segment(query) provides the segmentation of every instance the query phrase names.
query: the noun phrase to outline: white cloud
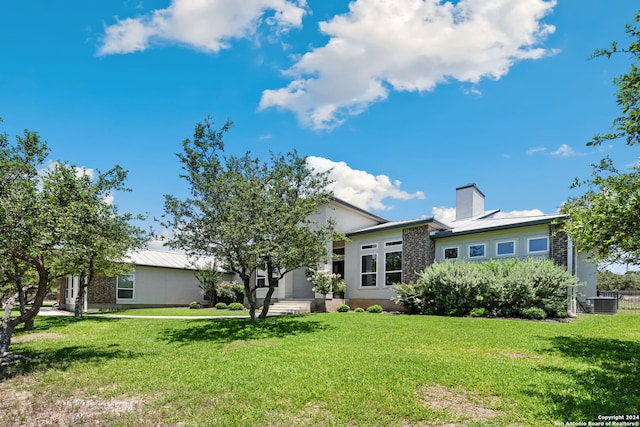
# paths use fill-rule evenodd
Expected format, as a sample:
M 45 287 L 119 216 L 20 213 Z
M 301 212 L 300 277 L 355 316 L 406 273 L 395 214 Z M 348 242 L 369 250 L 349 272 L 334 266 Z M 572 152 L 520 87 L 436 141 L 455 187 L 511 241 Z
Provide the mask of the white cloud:
M 506 212 L 499 212 L 492 216 L 492 218 L 517 218 L 535 216 L 544 215 L 543 211 L 536 209 L 532 209 L 530 210 L 517 210 Z M 450 207 L 441 206 L 432 208 L 432 213 L 435 218 L 442 221 L 453 220 L 455 219 L 456 212 L 456 208 Z
M 396 199 L 400 200 L 421 199 L 425 198 L 424 192 L 420 191 L 409 193 L 400 189 L 401 183 L 398 179 L 393 181 L 386 175 L 374 175 L 362 170 L 353 169 L 344 162 L 337 162 L 321 157 L 309 156 L 306 163 L 310 168 L 319 172 L 331 170 L 329 177 L 334 181 L 333 188 L 335 196 L 352 204 L 364 209 L 388 210 L 393 207 L 384 203 L 384 199 Z
M 578 156 L 582 154 L 577 152 L 567 144 L 562 144 L 558 149 L 550 153 L 553 156 L 563 157 L 565 158 L 569 157 Z
M 319 24 L 320 30 L 330 38 L 326 45 L 313 49 L 300 57 L 292 67 L 284 72 L 293 80 L 284 88 L 263 91 L 260 108 L 276 107 L 294 112 L 302 124 L 317 129 L 330 129 L 342 124 L 346 117 L 359 114 L 371 104 L 386 99 L 390 90 L 403 91 L 431 91 L 440 83 L 455 80 L 474 85 L 484 78 L 501 79 L 515 62 L 526 59 L 537 59 L 554 52 L 536 46 L 556 29 L 541 22 L 556 4 L 556 0 L 461 0 L 455 3 L 436 0 L 357 0 L 350 3 L 349 12 Z
M 163 229 L 162 231 L 147 243 L 147 247 L 149 250 L 160 251 L 169 252 L 167 251 L 178 252 L 183 253 L 183 252 L 164 245 L 169 240 L 174 237 L 174 231 L 167 229 Z
M 515 218 L 535 216 L 544 215 L 543 211 L 536 209 L 532 209 L 530 210 L 517 210 L 506 212 L 499 212 L 492 217 L 494 218 Z
M 250 0 L 236 1 L 214 0 L 173 0 L 167 9 L 160 9 L 136 18 L 116 19 L 116 24 L 105 27 L 105 34 L 98 50 L 99 55 L 130 53 L 147 49 L 153 44 L 165 43 L 185 45 L 194 49 L 212 53 L 229 47 L 229 40 L 253 36 L 260 25 L 264 24 L 278 34 L 301 25 L 303 15 L 307 12 L 305 0 Z
M 433 217 L 439 220 L 454 220 L 455 218 L 456 212 L 456 208 L 451 208 L 442 206 L 440 207 L 436 207 L 432 208 L 432 213 Z
M 527 150 L 526 154 L 529 155 L 533 155 L 539 153 L 545 152 L 548 149 L 545 147 L 534 147 Z

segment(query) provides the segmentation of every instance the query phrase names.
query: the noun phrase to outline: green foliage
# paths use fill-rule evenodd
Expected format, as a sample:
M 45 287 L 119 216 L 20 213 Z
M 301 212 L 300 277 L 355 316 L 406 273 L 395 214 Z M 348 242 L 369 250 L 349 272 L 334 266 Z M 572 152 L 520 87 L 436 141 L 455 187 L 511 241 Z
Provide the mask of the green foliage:
M 471 317 L 483 317 L 487 316 L 489 312 L 488 311 L 486 308 L 473 308 L 469 313 Z
M 536 307 L 529 307 L 531 308 L 524 309 L 522 313 L 522 316 L 527 319 L 541 320 L 546 318 L 546 314 L 544 310 L 540 308 Z
M 398 296 L 391 299 L 403 308 L 407 314 L 418 314 L 422 312 L 423 304 L 414 283 L 400 283 L 392 287 L 394 294 L 395 292 Z
M 406 295 L 395 299 L 404 304 L 412 303 L 413 310 L 428 314 L 459 316 L 467 315 L 473 312 L 506 317 L 519 317 L 526 308 L 537 307 L 543 310 L 548 317 L 566 317 L 567 291 L 568 287 L 578 286 L 577 279 L 550 260 L 532 258 L 524 260 L 515 259 L 482 263 L 460 261 L 433 264 L 424 271 L 415 285 L 407 285 L 397 288 Z
M 625 263 L 640 265 L 640 235 L 637 231 L 637 226 L 640 222 L 640 170 L 637 165 L 625 171 L 617 170 L 610 158 L 605 158 L 598 164 L 593 164 L 591 178 L 584 180 L 575 180 L 571 188 L 586 188 L 586 193 L 578 197 L 571 197 L 562 207 L 560 211 L 568 215 L 568 219 L 564 224 L 564 230 L 570 235 L 581 250 L 593 253 L 598 261 Z M 596 146 L 611 140 L 624 139 L 629 147 L 640 143 L 640 32 L 635 25 L 627 25 L 625 31 L 632 40 L 627 47 L 620 47 L 614 41 L 609 49 L 597 49 L 592 57 L 609 57 L 623 53 L 631 62 L 630 70 L 625 74 L 614 79 L 614 83 L 617 87 L 616 98 L 622 114 L 613 121 L 613 132 L 596 135 L 587 145 Z M 635 23 L 640 23 L 640 10 L 635 16 Z
M 199 309 L 201 308 L 201 304 L 198 302 L 194 301 L 189 304 L 189 309 Z
M 203 268 L 195 271 L 194 274 L 200 284 L 198 285 L 206 299 L 212 304 L 216 302 L 216 287 L 221 282 L 223 274 L 218 269 L 215 263 L 211 262 Z
M 599 290 L 640 290 L 640 272 L 631 271 L 624 274 L 618 274 L 608 271 L 597 271 L 597 286 Z
M 224 303 L 228 305 L 235 302 L 241 303 L 244 298 L 244 286 L 241 285 L 234 281 L 223 281 L 217 285 L 216 290 L 216 300 Z
M 240 303 L 236 302 L 234 302 L 228 305 L 228 309 L 234 311 L 240 310 L 244 310 L 244 305 Z
M 226 303 L 222 302 L 217 302 L 219 303 L 215 304 L 215 308 L 221 310 L 226 310 L 228 307 Z
M 350 308 L 348 305 L 344 304 L 338 306 L 336 310 L 338 312 L 349 312 Z
M 367 308 L 367 312 L 372 313 L 382 313 L 383 310 L 381 306 L 379 305 L 372 305 Z
M 213 120 L 209 117 L 196 126 L 193 139 L 185 139 L 182 144 L 183 151 L 177 155 L 183 164 L 183 175 L 190 187 L 191 196 L 183 200 L 171 195 L 165 195 L 165 213 L 162 225 L 167 228 L 180 230 L 169 242 L 170 246 L 184 249 L 188 254 L 213 256 L 225 270 L 235 272 L 242 279 L 252 318 L 255 319 L 255 288 L 251 281 L 252 274 L 258 269 L 266 269 L 269 287 L 261 317 L 266 317 L 270 299 L 278 282 L 273 273 L 278 270 L 281 276 L 297 268 L 313 268 L 322 260 L 328 260 L 327 243 L 338 237 L 334 230 L 333 222 L 318 224 L 312 219 L 322 205 L 329 203 L 332 199 L 328 174 L 309 170 L 305 159 L 294 152 L 283 155 L 272 153 L 270 158 L 254 157 L 248 151 L 244 156 L 225 155 L 223 137 L 231 129 L 232 123 L 228 122 L 219 129 L 213 127 Z
M 354 312 L 358 313 L 362 313 L 366 311 L 362 308 L 360 307 L 356 307 L 358 308 L 355 308 Z

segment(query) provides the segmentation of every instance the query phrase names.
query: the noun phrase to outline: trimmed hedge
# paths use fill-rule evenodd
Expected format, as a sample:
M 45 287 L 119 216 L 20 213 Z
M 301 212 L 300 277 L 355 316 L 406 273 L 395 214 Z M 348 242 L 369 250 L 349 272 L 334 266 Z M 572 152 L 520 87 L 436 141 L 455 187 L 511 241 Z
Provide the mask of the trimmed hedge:
M 514 259 L 481 263 L 464 261 L 437 263 L 431 265 L 422 273 L 415 284 L 403 284 L 395 286 L 394 290 L 399 296 L 393 299 L 408 312 L 441 315 L 469 315 L 472 311 L 477 315 L 482 308 L 489 315 L 503 317 L 522 317 L 527 309 L 537 308 L 543 311 L 546 317 L 566 317 L 567 289 L 578 285 L 578 280 L 551 260 L 531 258 L 523 260 Z

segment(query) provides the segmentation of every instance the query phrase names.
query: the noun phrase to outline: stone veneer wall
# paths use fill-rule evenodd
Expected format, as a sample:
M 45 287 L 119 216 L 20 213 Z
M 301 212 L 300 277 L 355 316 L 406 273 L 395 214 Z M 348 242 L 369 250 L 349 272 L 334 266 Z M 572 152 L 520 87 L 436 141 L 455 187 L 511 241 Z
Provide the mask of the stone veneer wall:
M 88 304 L 116 304 L 116 289 L 117 277 L 99 277 L 94 280 L 94 282 L 88 290 Z
M 566 233 L 561 230 L 560 226 L 552 225 L 550 228 L 550 259 L 553 259 L 558 265 L 567 267 L 568 263 L 568 237 Z
M 417 280 L 420 272 L 433 263 L 435 259 L 435 244 L 429 235 L 430 231 L 428 224 L 423 226 L 403 229 L 403 281 L 407 283 Z

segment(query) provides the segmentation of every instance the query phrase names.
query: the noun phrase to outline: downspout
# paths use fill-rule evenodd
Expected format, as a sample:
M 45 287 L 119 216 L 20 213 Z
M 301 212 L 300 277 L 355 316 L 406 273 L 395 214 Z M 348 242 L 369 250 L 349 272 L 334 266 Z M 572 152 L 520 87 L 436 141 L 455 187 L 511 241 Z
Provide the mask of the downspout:
M 573 242 L 570 237 L 567 237 L 567 271 L 572 275 L 574 275 L 574 247 Z M 574 287 L 568 287 L 567 292 L 567 299 L 568 297 L 567 306 L 567 313 L 570 318 L 575 318 L 578 316 L 575 314 L 574 291 Z

